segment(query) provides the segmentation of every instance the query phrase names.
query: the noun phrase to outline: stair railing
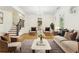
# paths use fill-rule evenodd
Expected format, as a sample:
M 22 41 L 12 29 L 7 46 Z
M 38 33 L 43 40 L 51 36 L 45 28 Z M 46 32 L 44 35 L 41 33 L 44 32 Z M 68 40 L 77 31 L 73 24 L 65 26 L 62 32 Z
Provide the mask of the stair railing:
M 18 37 L 20 29 L 23 27 L 24 27 L 24 20 L 20 19 L 17 25 L 16 26 L 17 30 L 16 34 Z

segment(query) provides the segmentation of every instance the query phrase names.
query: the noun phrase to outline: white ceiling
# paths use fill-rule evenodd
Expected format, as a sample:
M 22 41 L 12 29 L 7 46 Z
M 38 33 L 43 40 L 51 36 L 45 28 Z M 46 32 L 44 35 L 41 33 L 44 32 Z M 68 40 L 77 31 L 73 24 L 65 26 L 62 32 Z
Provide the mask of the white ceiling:
M 58 8 L 57 6 L 19 6 L 19 8 L 21 8 L 25 13 L 26 14 L 40 15 L 44 15 L 47 14 L 47 15 L 51 15 L 55 14 L 55 13 Z

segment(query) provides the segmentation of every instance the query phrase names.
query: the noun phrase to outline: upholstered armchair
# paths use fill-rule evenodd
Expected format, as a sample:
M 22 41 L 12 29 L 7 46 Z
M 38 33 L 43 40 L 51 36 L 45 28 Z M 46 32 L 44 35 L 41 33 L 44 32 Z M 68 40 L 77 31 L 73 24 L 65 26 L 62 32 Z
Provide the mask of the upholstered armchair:
M 7 42 L 4 41 L 0 39 L 0 52 L 8 52 L 8 46 Z
M 0 36 L 0 52 L 14 52 L 16 49 L 16 47 L 8 47 L 8 44 L 12 42 L 16 42 L 17 40 L 15 38 L 11 38 L 8 34 L 4 34 L 6 35 Z M 14 39 L 15 39 L 15 40 L 14 41 Z

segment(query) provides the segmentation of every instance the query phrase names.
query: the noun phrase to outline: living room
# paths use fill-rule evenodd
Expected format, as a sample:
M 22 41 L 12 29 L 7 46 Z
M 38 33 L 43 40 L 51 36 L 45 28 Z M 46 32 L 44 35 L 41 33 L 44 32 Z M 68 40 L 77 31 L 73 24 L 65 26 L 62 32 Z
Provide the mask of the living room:
M 3 21 L 0 21 L 0 29 L 1 27 L 0 32 L 0 52 L 6 53 L 4 52 L 13 53 L 46 53 L 44 52 L 49 53 L 78 53 L 79 51 L 78 43 L 79 37 L 79 30 L 78 25 L 79 25 L 78 21 L 79 17 L 79 7 L 77 6 L 15 6 L 17 7 L 11 6 L 0 6 L 0 19 Z M 2 41 L 3 40 L 5 41 Z

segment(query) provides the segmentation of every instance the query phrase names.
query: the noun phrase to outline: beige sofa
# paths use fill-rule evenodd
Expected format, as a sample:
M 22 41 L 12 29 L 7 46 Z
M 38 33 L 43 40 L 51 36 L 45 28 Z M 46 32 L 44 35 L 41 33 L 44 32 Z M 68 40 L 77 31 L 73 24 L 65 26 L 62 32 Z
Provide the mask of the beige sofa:
M 66 39 L 66 38 L 59 36 L 55 36 L 54 41 L 58 44 L 56 45 L 60 45 L 59 46 L 64 52 L 69 53 L 74 53 L 78 52 L 78 42 Z

